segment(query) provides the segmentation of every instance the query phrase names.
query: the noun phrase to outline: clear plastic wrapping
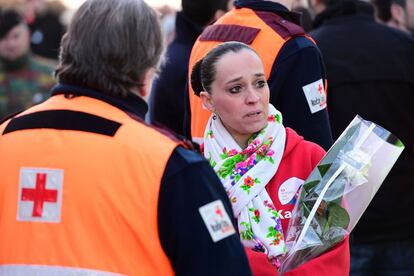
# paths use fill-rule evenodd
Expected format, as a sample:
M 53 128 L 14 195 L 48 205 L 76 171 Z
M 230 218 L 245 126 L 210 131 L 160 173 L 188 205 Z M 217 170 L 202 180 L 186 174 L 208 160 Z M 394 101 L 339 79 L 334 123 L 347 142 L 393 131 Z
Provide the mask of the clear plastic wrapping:
M 405 146 L 396 137 L 380 126 L 356 116 L 313 171 L 303 185 L 299 193 L 298 199 L 294 208 L 286 237 L 287 254 L 283 257 L 280 269 L 281 273 L 289 271 L 322 254 L 343 240 L 353 229 L 403 150 Z

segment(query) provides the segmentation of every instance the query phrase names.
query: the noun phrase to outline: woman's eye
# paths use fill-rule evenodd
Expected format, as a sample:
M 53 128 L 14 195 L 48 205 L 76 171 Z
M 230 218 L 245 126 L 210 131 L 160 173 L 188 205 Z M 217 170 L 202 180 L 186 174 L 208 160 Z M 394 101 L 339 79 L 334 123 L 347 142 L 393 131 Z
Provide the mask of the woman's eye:
M 266 81 L 262 80 L 261 80 L 256 83 L 256 84 L 258 88 L 261 88 L 265 86 L 266 85 Z
M 242 87 L 238 85 L 239 86 L 235 86 L 229 89 L 230 93 L 239 93 L 241 91 Z

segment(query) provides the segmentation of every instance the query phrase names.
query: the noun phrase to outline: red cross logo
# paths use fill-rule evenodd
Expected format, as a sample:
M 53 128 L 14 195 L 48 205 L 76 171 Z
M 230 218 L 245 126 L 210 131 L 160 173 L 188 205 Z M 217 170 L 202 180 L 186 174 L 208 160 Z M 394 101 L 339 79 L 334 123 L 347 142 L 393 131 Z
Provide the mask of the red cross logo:
M 322 96 L 323 92 L 323 88 L 321 84 L 319 82 L 318 87 L 318 89 L 317 89 L 320 95 L 321 94 Z
M 33 201 L 34 203 L 32 214 L 33 217 L 42 217 L 43 211 L 43 206 L 44 202 L 48 202 L 57 203 L 57 198 L 58 190 L 50 190 L 46 189 L 46 183 L 47 173 L 36 173 L 36 185 L 35 189 L 25 188 L 22 189 L 22 196 L 21 201 Z
M 222 218 L 223 218 L 223 214 L 221 209 L 220 206 L 216 206 L 216 208 L 215 213 L 221 217 Z

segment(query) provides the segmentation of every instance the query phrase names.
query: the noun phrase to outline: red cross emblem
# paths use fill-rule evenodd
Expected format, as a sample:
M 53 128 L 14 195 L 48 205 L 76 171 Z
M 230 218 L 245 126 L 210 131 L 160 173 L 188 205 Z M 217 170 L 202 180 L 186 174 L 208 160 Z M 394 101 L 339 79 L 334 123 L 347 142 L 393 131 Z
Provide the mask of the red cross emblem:
M 36 176 L 36 185 L 35 189 L 23 188 L 22 191 L 22 201 L 33 201 L 34 203 L 32 215 L 34 217 L 42 217 L 43 207 L 44 202 L 57 202 L 57 190 L 50 190 L 46 189 L 46 181 L 47 175 L 44 173 L 37 173 Z
M 317 89 L 320 95 L 321 94 L 322 96 L 323 92 L 323 88 L 321 84 L 319 82 L 318 87 L 318 89 Z
M 220 206 L 216 206 L 216 208 L 215 213 L 221 217 L 222 218 L 223 218 L 223 214 L 221 209 Z
M 19 195 L 18 210 L 18 214 L 17 216 L 18 220 L 30 221 L 60 222 L 61 195 L 62 191 L 63 175 L 63 171 L 54 169 L 28 168 L 22 168 L 20 172 Z

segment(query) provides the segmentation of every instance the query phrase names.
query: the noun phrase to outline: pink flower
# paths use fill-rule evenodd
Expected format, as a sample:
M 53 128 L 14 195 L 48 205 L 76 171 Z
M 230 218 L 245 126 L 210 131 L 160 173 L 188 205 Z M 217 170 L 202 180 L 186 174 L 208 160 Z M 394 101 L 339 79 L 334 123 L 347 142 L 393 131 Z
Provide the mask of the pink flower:
M 266 154 L 266 156 L 273 156 L 275 152 L 272 150 L 268 150 Z
M 256 159 L 256 154 L 253 155 L 246 160 L 247 161 L 247 165 L 249 166 L 253 166 L 254 165 L 255 157 Z
M 243 161 L 238 163 L 237 163 L 235 167 L 236 170 L 240 169 L 245 168 L 247 167 L 247 163 Z
M 271 209 L 274 210 L 275 210 L 275 208 L 273 204 L 266 200 L 264 202 L 265 206 L 266 206 Z
M 228 152 L 228 156 L 233 156 L 237 154 L 238 153 L 237 150 L 233 149 L 232 149 Z

